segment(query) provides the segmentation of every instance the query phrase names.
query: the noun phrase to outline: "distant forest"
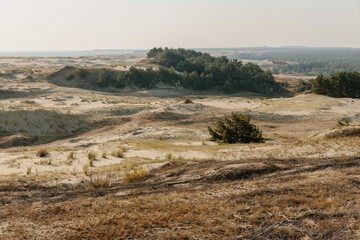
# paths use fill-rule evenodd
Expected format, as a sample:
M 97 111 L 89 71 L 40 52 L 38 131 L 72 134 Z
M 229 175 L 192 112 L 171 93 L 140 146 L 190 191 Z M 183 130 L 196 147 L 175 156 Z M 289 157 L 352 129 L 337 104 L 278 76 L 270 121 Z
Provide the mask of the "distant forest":
M 358 63 L 349 62 L 347 63 L 333 63 L 330 61 L 322 61 L 324 62 L 319 62 L 301 63 L 291 64 L 279 65 L 273 68 L 272 71 L 275 74 L 283 73 L 290 74 L 315 75 L 327 75 L 335 73 L 341 71 L 355 71 L 360 72 L 360 62 Z
M 330 75 L 337 72 L 350 71 L 355 71 L 360 72 L 360 49 L 352 48 L 321 48 L 299 47 L 293 47 L 271 48 L 263 47 L 265 48 L 252 48 L 234 49 L 232 53 L 227 57 L 240 59 L 259 60 L 270 60 L 275 64 L 271 69 L 274 74 L 282 73 L 286 73 L 308 75 Z
M 116 87 L 121 88 L 131 85 L 135 85 L 136 87 L 149 89 L 154 88 L 161 84 L 195 90 L 207 90 L 215 88 L 223 90 L 228 93 L 232 93 L 240 91 L 250 91 L 265 94 L 274 94 L 284 92 L 283 84 L 275 81 L 271 71 L 264 71 L 257 65 L 249 63 L 245 64 L 237 60 L 230 60 L 225 57 L 214 57 L 209 54 L 200 52 L 193 50 L 161 48 L 153 48 L 147 53 L 147 57 L 151 63 L 159 67 L 154 68 L 150 67 L 146 69 L 131 67 L 129 71 L 118 75 L 115 84 Z M 101 73 L 98 80 L 99 86 L 106 86 L 112 81 L 106 73 Z

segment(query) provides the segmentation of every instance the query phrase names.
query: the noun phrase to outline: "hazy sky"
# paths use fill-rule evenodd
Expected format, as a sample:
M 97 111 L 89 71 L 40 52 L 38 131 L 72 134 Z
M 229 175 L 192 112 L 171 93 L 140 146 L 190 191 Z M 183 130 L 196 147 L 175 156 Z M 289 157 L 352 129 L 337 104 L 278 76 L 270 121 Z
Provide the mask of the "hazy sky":
M 161 46 L 192 48 L 269 46 L 299 45 L 304 46 L 327 46 L 360 47 L 360 0 L 60 0 L 0 0 L 0 50 L 4 51 L 43 50 L 74 50 L 97 49 L 144 49 Z

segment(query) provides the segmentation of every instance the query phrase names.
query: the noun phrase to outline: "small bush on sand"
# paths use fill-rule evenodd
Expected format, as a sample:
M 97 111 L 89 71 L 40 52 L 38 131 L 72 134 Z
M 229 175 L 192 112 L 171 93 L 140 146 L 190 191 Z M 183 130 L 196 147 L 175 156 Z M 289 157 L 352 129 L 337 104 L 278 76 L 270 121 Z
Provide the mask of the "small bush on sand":
M 230 143 L 228 144 L 237 143 L 252 143 L 250 142 L 259 143 L 264 142 L 264 138 L 262 136 L 262 132 L 255 125 L 250 123 L 250 117 L 239 114 L 232 113 L 231 118 L 225 117 L 222 119 L 218 119 L 216 123 L 214 128 L 208 128 L 209 132 L 211 136 L 211 141 L 215 141 L 221 143 Z
M 115 151 L 114 151 L 110 154 L 115 157 L 122 158 L 124 157 L 124 151 L 120 149 Z
M 88 159 L 91 160 L 95 160 L 96 158 L 96 157 L 95 153 L 91 152 L 88 154 Z
M 193 101 L 189 98 L 185 98 L 184 103 L 187 104 L 193 103 Z
M 35 154 L 39 157 L 45 157 L 48 153 L 48 151 L 47 150 L 43 148 L 43 149 L 38 150 L 37 154 Z
M 125 174 L 124 179 L 125 182 L 132 182 L 145 177 L 148 173 L 145 169 L 141 168 L 136 168 L 132 170 Z
M 338 121 L 337 124 L 338 129 L 339 128 L 343 127 L 348 126 L 350 125 L 348 120 L 343 121 L 345 122 L 341 121 Z

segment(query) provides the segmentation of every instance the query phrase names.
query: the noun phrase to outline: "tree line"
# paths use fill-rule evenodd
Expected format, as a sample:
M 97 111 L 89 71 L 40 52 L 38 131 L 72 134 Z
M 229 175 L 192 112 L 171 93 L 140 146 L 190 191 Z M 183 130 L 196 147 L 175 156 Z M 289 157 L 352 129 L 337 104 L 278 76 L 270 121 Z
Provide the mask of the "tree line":
M 336 62 L 336 63 L 329 61 L 325 61 L 321 62 L 310 62 L 306 63 L 284 64 L 278 64 L 271 69 L 274 74 L 285 73 L 289 74 L 293 74 L 314 75 L 312 76 L 321 75 L 328 75 L 333 74 L 337 72 L 344 71 L 360 71 L 360 66 L 359 62 L 349 63 L 342 63 Z
M 119 76 L 117 80 L 117 86 L 122 87 L 131 84 L 141 88 L 152 88 L 161 83 L 168 85 L 186 88 L 196 90 L 208 90 L 214 88 L 218 88 L 230 93 L 241 91 L 249 91 L 266 94 L 280 93 L 284 90 L 281 83 L 276 82 L 270 71 L 264 71 L 257 65 L 250 63 L 244 64 L 240 61 L 236 60 L 230 60 L 225 57 L 214 57 L 208 54 L 192 50 L 187 50 L 180 48 L 176 49 L 162 48 L 153 48 L 146 54 L 152 63 L 161 66 L 157 69 L 151 68 L 143 69 L 131 67 L 129 71 Z
M 353 71 L 355 72 L 338 72 L 329 76 L 319 75 L 315 80 L 311 80 L 307 82 L 301 80 L 296 91 L 301 92 L 308 90 L 310 90 L 314 93 L 340 98 L 341 97 L 360 98 L 360 76 L 359 72 Z

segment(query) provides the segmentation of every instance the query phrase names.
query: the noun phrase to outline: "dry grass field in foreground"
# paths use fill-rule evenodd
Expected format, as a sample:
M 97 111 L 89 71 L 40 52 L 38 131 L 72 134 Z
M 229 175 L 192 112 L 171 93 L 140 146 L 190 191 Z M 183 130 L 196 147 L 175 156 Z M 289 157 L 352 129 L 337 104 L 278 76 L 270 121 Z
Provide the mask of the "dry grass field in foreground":
M 254 162 L 205 160 L 169 163 L 136 181 L 127 183 L 113 179 L 100 179 L 86 182 L 76 185 L 62 185 L 48 186 L 44 181 L 34 181 L 2 182 L 1 186 L 1 235 L 3 239 L 225 239 L 357 239 L 360 235 L 360 194 L 360 158 L 352 158 L 260 160 Z
M 252 93 L 242 93 L 227 95 L 171 89 L 158 89 L 143 91 L 104 92 L 56 85 L 45 80 L 45 76 L 53 71 L 45 67 L 35 69 L 18 67 L 13 69 L 2 69 L 0 79 L 0 239 L 360 239 L 360 99 L 336 99 L 312 94 L 300 95 L 290 98 L 268 98 Z M 250 115 L 253 121 L 263 132 L 266 143 L 219 145 L 209 141 L 208 126 L 213 126 L 217 118 L 236 112 Z

